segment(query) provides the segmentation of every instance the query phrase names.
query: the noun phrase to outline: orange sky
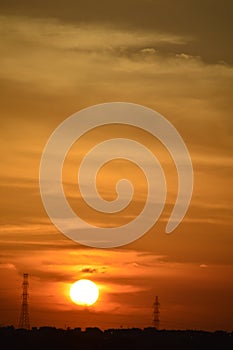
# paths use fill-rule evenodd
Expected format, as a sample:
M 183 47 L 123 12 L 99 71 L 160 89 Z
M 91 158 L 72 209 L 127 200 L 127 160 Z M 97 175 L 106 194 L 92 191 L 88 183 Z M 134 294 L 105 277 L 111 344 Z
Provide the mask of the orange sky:
M 32 325 L 119 327 L 148 326 L 152 325 L 154 296 L 159 295 L 161 306 L 161 328 L 233 329 L 233 294 L 232 177 L 232 110 L 233 64 L 232 47 L 229 43 L 230 31 L 228 14 L 230 9 L 216 1 L 209 2 L 190 1 L 185 20 L 180 14 L 186 5 L 185 1 L 174 1 L 175 9 L 165 1 L 121 1 L 111 7 L 104 0 L 97 6 L 96 2 L 71 1 L 69 6 L 32 5 L 26 0 L 11 5 L 3 4 L 0 18 L 1 36 L 0 78 L 1 96 L 1 155 L 0 298 L 0 325 L 13 324 L 17 326 L 19 316 L 22 272 L 30 273 L 30 320 Z M 195 181 L 192 202 L 185 218 L 178 228 L 170 235 L 165 235 L 165 228 L 177 192 L 177 177 L 175 167 L 167 151 L 151 136 L 137 129 L 128 127 L 104 127 L 89 133 L 71 148 L 65 163 L 63 175 L 65 192 L 73 209 L 85 219 L 100 226 L 117 225 L 128 221 L 142 209 L 146 191 L 146 183 L 142 173 L 130 163 L 117 161 L 104 167 L 99 174 L 97 185 L 104 198 L 111 199 L 115 194 L 114 185 L 118 179 L 127 174 L 135 186 L 135 194 L 133 204 L 119 215 L 101 215 L 89 210 L 80 197 L 76 182 L 78 167 L 84 153 L 97 142 L 113 137 L 129 137 L 146 145 L 159 159 L 164 169 L 168 186 L 167 202 L 159 222 L 140 239 L 124 247 L 108 250 L 91 249 L 72 242 L 57 230 L 48 219 L 40 198 L 38 177 L 41 154 L 49 136 L 60 123 L 73 113 L 91 105 L 113 101 L 124 101 L 145 105 L 161 113 L 177 128 L 188 148 L 193 162 Z M 70 284 L 81 278 L 90 278 L 100 286 L 100 299 L 94 306 L 86 309 L 72 303 L 67 295 Z

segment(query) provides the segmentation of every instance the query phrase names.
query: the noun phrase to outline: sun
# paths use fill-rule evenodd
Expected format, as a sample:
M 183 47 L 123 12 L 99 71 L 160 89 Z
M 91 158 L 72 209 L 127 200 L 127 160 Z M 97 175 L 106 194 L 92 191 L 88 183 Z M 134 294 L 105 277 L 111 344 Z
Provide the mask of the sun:
M 97 300 L 99 296 L 99 290 L 96 284 L 90 280 L 84 279 L 82 279 L 78 281 L 74 283 L 73 283 L 70 289 L 70 297 L 72 301 L 76 304 L 89 306 L 94 304 Z

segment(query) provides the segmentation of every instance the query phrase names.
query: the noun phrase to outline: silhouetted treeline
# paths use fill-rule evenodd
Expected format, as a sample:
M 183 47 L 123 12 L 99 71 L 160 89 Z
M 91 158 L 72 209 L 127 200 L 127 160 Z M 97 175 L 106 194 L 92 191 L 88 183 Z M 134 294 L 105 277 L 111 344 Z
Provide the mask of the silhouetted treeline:
M 233 333 L 221 331 L 212 332 L 188 330 L 184 331 L 174 330 L 157 330 L 154 328 L 146 328 L 142 330 L 138 328 L 124 329 L 110 329 L 103 331 L 98 328 L 86 328 L 85 332 L 78 328 L 64 330 L 51 327 L 32 328 L 32 330 L 16 329 L 12 326 L 0 328 L 0 343 L 1 349 L 24 349 L 43 350 L 60 349 L 71 350 L 78 349 L 87 350 L 91 349 L 102 350 L 121 350 L 125 349 L 130 350 L 154 350 L 158 349 L 164 350 L 183 349 L 188 350 L 201 349 L 210 350 L 210 349 L 229 350 L 233 350 Z

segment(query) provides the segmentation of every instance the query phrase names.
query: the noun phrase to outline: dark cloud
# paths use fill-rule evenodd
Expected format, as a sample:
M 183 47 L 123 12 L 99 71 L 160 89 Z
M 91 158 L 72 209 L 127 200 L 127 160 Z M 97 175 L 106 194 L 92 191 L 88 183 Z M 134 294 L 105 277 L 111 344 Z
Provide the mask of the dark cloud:
M 84 267 L 86 268 L 82 268 L 81 271 L 81 272 L 86 273 L 92 274 L 96 272 L 97 272 L 99 271 L 95 268 Z
M 48 2 L 47 1 L 33 2 L 26 0 L 16 1 L 2 0 L 0 3 L 1 13 L 7 15 L 16 15 L 39 18 L 47 18 L 56 19 L 65 22 L 80 24 L 101 23 L 109 24 L 113 27 L 132 28 L 137 35 L 137 30 L 153 31 L 171 33 L 179 35 L 184 35 L 193 39 L 186 46 L 186 53 L 194 55 L 198 55 L 208 62 L 225 61 L 233 64 L 232 28 L 232 20 L 233 2 L 230 0 L 225 0 L 224 3 L 217 0 L 177 0 L 173 1 L 167 0 L 126 0 L 115 1 L 101 0 L 97 2 L 93 0 L 71 0 L 66 2 L 53 0 Z
M 63 282 L 68 283 L 74 279 L 75 279 L 76 275 L 74 273 L 68 272 L 67 271 L 63 273 L 64 272 L 52 271 L 44 271 L 37 269 L 31 269 L 30 272 L 30 276 L 33 278 L 37 278 L 41 281 L 58 282 Z M 25 269 L 24 265 L 23 268 L 19 267 L 19 273 L 21 276 Z

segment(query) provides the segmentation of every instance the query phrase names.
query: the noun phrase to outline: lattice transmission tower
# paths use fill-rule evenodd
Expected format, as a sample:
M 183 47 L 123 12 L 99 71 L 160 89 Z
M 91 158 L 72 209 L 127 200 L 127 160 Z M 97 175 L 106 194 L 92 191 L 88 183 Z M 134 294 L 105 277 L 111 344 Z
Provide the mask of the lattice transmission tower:
M 155 297 L 154 308 L 154 314 L 153 323 L 155 328 L 158 329 L 159 329 L 160 323 L 160 305 L 158 296 Z
M 29 300 L 28 287 L 29 289 L 28 275 L 29 274 L 25 273 L 23 275 L 23 281 L 22 286 L 23 290 L 22 295 L 22 302 L 20 315 L 19 324 L 19 328 L 21 328 L 30 329 L 29 314 L 29 305 L 28 298 Z

